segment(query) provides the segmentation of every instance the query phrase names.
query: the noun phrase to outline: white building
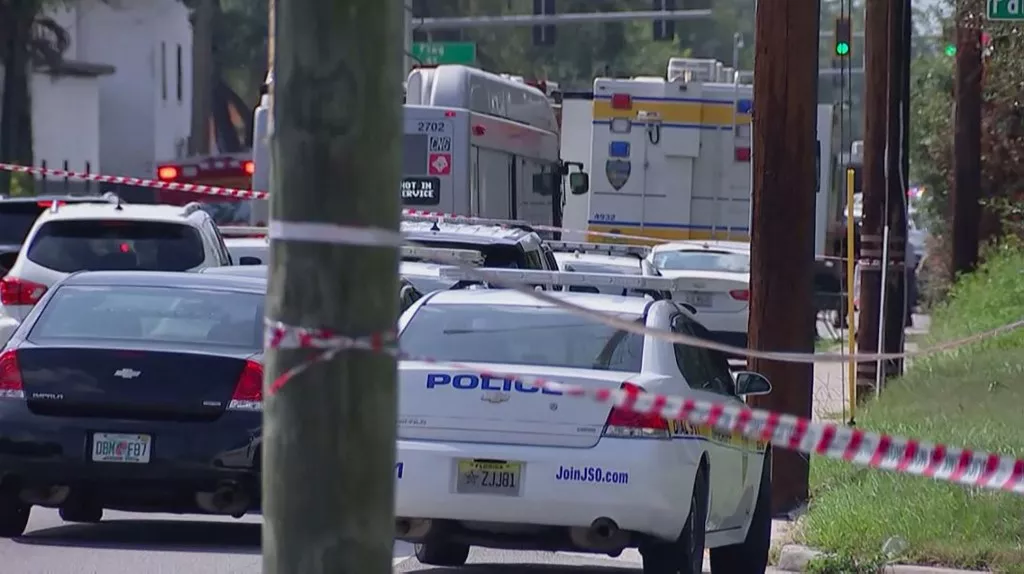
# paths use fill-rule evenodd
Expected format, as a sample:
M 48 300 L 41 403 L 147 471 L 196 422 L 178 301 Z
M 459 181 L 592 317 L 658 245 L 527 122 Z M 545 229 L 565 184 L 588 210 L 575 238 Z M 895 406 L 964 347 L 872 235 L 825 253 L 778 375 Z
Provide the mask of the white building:
M 63 64 L 52 70 L 36 70 L 32 82 L 34 147 L 36 164 L 62 168 L 66 162 L 70 170 L 150 178 L 154 178 L 156 162 L 177 157 L 184 148 L 190 130 L 192 35 L 187 8 L 178 0 L 79 0 L 55 11 L 53 18 L 68 31 L 71 40 Z

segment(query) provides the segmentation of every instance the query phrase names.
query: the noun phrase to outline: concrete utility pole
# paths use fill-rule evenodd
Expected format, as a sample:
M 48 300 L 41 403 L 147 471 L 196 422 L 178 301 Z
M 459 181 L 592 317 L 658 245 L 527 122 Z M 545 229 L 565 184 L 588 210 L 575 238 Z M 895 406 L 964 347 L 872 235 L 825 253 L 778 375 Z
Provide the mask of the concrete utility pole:
M 887 208 L 886 220 L 890 225 L 888 258 L 887 293 L 885 302 L 883 348 L 888 352 L 900 352 L 904 351 L 906 308 L 911 302 L 907 299 L 907 273 L 911 271 L 908 267 L 907 242 L 909 155 L 905 104 L 909 99 L 909 84 L 911 39 L 908 33 L 908 24 L 911 18 L 910 0 L 891 0 L 889 4 L 889 63 L 888 86 L 889 99 L 888 114 L 887 162 L 889 167 L 887 177 Z M 886 377 L 902 374 L 902 360 L 892 360 L 887 366 L 885 373 Z
M 398 252 L 394 248 L 335 245 L 286 239 L 288 224 L 319 223 L 398 230 L 399 214 L 401 91 L 401 2 L 292 0 L 276 2 L 275 19 L 271 198 L 272 234 L 267 316 L 291 325 L 325 328 L 338 335 L 358 337 L 394 331 L 398 314 Z M 394 527 L 394 467 L 396 432 L 396 361 L 388 354 L 344 350 L 328 361 L 315 364 L 297 375 L 275 395 L 266 397 L 263 433 L 263 574 L 390 574 Z M 268 350 L 266 358 L 267 383 L 311 359 L 310 350 Z
M 862 353 L 876 353 L 878 349 L 882 246 L 887 188 L 885 167 L 888 111 L 888 72 L 889 68 L 888 37 L 888 11 L 891 0 L 866 0 L 865 31 L 865 65 L 866 69 L 864 151 L 862 174 L 863 192 L 863 205 L 860 272 L 860 305 L 857 332 L 858 351 Z M 867 395 L 875 384 L 878 364 L 873 362 L 858 363 L 857 372 L 857 395 L 859 399 Z
M 212 112 L 213 80 L 213 30 L 214 2 L 219 0 L 198 0 L 193 16 L 192 95 L 191 125 L 189 143 L 189 154 L 194 155 L 210 154 L 210 124 Z
M 748 329 L 751 349 L 813 353 L 815 314 L 813 306 L 814 222 L 815 205 L 816 93 L 818 64 L 819 0 L 772 0 L 759 3 L 756 11 L 754 80 L 753 153 L 753 190 L 751 244 L 752 290 Z M 766 375 L 774 384 L 774 392 L 753 402 L 757 407 L 808 418 L 812 415 L 813 365 L 753 359 L 751 368 Z M 773 513 L 788 513 L 807 502 L 809 462 L 802 454 L 780 448 L 773 451 Z
M 952 218 L 952 259 L 950 272 L 954 275 L 973 270 L 977 264 L 980 216 L 981 161 L 980 157 L 981 135 L 982 55 L 980 23 L 976 16 L 970 15 L 970 9 L 973 3 L 966 0 L 958 0 L 955 79 L 955 118 L 953 150 L 954 183 L 950 200 L 950 211 Z

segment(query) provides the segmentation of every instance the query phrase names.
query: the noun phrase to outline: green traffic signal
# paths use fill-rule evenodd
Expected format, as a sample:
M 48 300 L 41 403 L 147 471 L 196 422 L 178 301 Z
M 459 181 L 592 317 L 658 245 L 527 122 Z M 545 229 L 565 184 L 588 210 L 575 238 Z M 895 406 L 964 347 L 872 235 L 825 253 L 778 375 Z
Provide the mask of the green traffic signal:
M 849 43 L 845 42 L 838 42 L 835 47 L 836 54 L 840 56 L 844 56 L 848 55 L 850 51 L 850 47 Z
M 945 55 L 951 57 L 956 55 L 957 50 L 956 46 L 952 44 L 947 44 L 944 50 L 945 54 Z

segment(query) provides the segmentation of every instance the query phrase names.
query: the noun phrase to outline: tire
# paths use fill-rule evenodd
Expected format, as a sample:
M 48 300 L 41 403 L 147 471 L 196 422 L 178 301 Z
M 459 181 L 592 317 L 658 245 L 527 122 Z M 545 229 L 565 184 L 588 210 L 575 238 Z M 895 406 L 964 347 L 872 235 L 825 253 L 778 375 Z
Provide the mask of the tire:
M 59 514 L 62 520 L 66 522 L 85 523 L 97 523 L 102 520 L 104 509 L 100 506 L 93 504 L 86 501 L 72 503 L 59 508 Z
M 705 530 L 708 507 L 708 485 L 706 469 L 702 465 L 696 475 L 690 503 L 690 511 L 682 531 L 676 541 L 655 543 L 645 547 L 641 551 L 643 558 L 643 574 L 701 574 L 703 570 L 703 560 L 705 545 Z
M 771 541 L 771 450 L 766 453 L 762 471 L 758 496 L 744 543 L 710 549 L 711 570 L 713 574 L 764 574 L 767 568 Z
M 432 542 L 434 541 L 420 544 L 415 544 L 415 556 L 419 562 L 426 565 L 441 566 L 463 566 L 467 560 L 470 548 L 469 545 L 445 542 Z
M 20 536 L 25 532 L 30 515 L 31 510 L 31 506 L 24 503 L 14 494 L 3 493 L 0 497 L 0 538 L 12 538 Z

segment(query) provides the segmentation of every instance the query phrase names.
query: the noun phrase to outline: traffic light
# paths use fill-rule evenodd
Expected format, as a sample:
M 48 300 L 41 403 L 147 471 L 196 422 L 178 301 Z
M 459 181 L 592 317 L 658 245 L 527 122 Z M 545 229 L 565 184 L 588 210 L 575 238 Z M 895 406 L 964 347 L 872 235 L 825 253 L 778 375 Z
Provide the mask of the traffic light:
M 845 17 L 838 17 L 835 23 L 835 45 L 834 50 L 836 55 L 842 57 L 849 57 L 852 47 L 852 31 L 850 19 Z
M 532 27 L 532 33 L 533 45 L 538 46 L 551 46 L 555 44 L 556 38 L 555 25 L 536 25 Z M 533 0 L 533 15 L 552 15 L 556 14 L 555 7 L 555 0 Z
M 675 20 L 655 20 L 653 23 L 653 39 L 656 41 L 666 41 L 670 42 L 675 40 Z M 675 0 L 653 0 L 652 11 L 672 11 L 676 10 L 676 4 Z
M 957 52 L 957 49 L 955 44 L 950 43 L 945 46 L 944 52 L 946 56 L 951 57 L 955 56 Z

